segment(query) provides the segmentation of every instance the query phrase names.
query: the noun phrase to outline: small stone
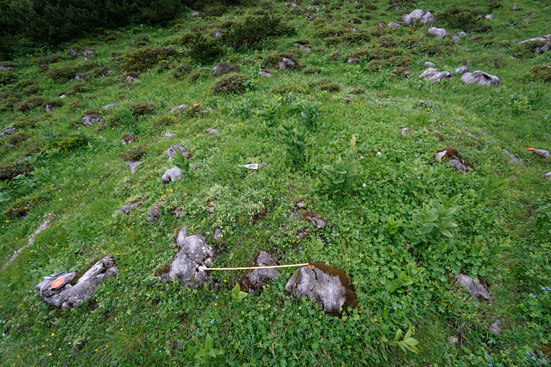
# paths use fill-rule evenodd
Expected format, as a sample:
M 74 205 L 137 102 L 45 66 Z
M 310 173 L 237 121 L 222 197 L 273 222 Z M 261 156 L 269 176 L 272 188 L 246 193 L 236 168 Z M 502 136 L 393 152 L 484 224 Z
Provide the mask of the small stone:
M 254 163 L 256 164 L 252 164 L 238 165 L 238 167 L 241 167 L 246 168 L 252 170 L 258 170 L 260 167 L 265 166 L 266 166 L 266 163 Z
M 192 16 L 197 18 L 202 16 L 200 14 L 199 12 L 194 12 L 196 11 L 192 12 Z
M 108 110 L 118 105 L 116 104 L 118 103 L 113 103 L 106 105 L 101 108 L 104 110 Z
M 447 71 L 438 71 L 437 69 L 433 68 L 427 68 L 420 76 L 432 82 L 438 82 L 442 80 L 443 79 L 449 79 L 451 75 L 451 73 Z
M 1 133 L 0 131 L 0 138 L 6 135 L 10 135 L 14 133 L 16 130 L 16 129 L 12 127 L 4 129 Z
M 63 94 L 58 97 L 61 99 L 66 98 L 66 96 L 67 95 Z
M 454 336 L 450 336 L 448 339 L 448 343 L 453 344 L 458 344 L 459 340 L 458 338 Z
M 252 271 L 245 275 L 245 282 L 249 289 L 250 288 L 256 289 L 278 278 L 279 277 L 279 273 L 276 269 L 272 268 L 268 268 L 266 269 L 256 269 Z M 254 266 L 270 266 L 277 265 L 273 257 L 268 251 L 260 250 L 257 254 L 254 259 Z
M 438 38 L 445 38 L 446 34 L 446 30 L 443 28 L 430 27 L 427 32 L 427 34 L 431 35 Z
M 164 133 L 164 136 L 170 138 L 170 137 L 174 137 L 176 134 L 173 132 L 168 131 Z
M 77 81 L 83 81 L 85 80 L 84 77 L 77 74 L 74 79 Z
M 158 221 L 161 214 L 161 211 L 159 206 L 158 205 L 154 205 L 149 208 L 147 213 L 146 220 L 148 222 L 156 222 Z
M 474 279 L 474 280 L 470 277 L 464 274 L 459 274 L 455 277 L 456 283 L 463 287 L 471 296 L 474 300 L 478 300 L 480 296 L 481 297 L 487 300 L 492 304 L 492 299 L 487 289 L 478 279 Z
M 516 3 L 512 8 L 512 10 L 518 10 L 518 6 Z
M 281 60 L 278 64 L 279 69 L 280 71 L 287 70 L 291 70 L 295 69 L 296 65 L 294 61 L 290 59 L 284 57 Z
M 139 161 L 128 161 L 130 162 L 126 162 L 128 167 L 131 174 L 133 174 L 137 171 L 138 167 Z
M 544 178 L 549 179 L 547 180 L 551 180 L 551 172 L 548 172 L 544 174 Z
M 295 210 L 301 210 L 306 208 L 307 206 L 305 201 L 303 200 L 300 201 L 295 204 Z
M 217 227 L 214 231 L 213 238 L 214 236 L 214 240 L 218 242 L 223 236 L 222 231 L 223 230 L 219 227 Z
M 86 57 L 96 56 L 96 52 L 93 50 L 86 50 L 83 52 L 83 56 Z
M 501 329 L 501 324 L 503 320 L 503 318 L 499 318 L 489 327 L 489 331 L 497 335 L 501 334 L 502 328 Z
M 462 31 L 460 33 L 459 31 L 457 35 L 462 38 L 467 36 L 467 33 Z
M 87 114 L 83 116 L 82 116 L 81 120 L 83 125 L 88 126 L 94 125 L 94 124 L 102 122 L 102 120 L 98 114 L 94 113 L 90 114 Z
M 136 207 L 141 205 L 141 202 L 137 202 L 133 203 L 127 204 L 122 207 L 121 207 L 120 211 L 124 213 L 124 214 L 128 214 Z
M 169 147 L 166 153 L 169 159 L 173 159 L 176 155 L 176 154 L 180 154 L 184 155 L 186 159 L 190 159 L 191 155 L 187 149 L 187 148 L 183 146 L 178 144 L 174 144 Z
M 126 82 L 130 83 L 139 82 L 139 79 L 136 77 L 132 77 L 134 76 L 127 75 L 125 79 Z
M 427 61 L 423 63 L 425 64 L 423 65 L 430 67 L 436 66 L 435 65 L 433 62 Z
M 424 100 L 419 100 L 418 103 L 423 106 L 428 108 L 432 107 L 432 103 Z
M 537 149 L 533 150 L 530 150 L 532 154 L 536 154 L 545 159 L 549 157 L 549 151 L 541 149 Z
M 298 44 L 298 48 L 301 50 L 308 52 L 311 52 L 311 47 L 310 47 L 307 45 L 302 44 Z
M 360 63 L 361 61 L 360 57 L 355 56 L 351 56 L 347 58 L 347 63 L 352 64 Z
M 215 38 L 221 37 L 222 35 L 223 34 L 219 31 L 216 31 L 214 35 Z
M 45 112 L 47 113 L 51 113 L 54 109 L 58 108 L 58 106 L 51 104 L 46 104 L 44 107 Z
M 204 131 L 208 134 L 218 134 L 219 132 L 219 130 L 215 128 L 208 128 Z
M 464 66 L 466 65 L 462 66 L 461 66 L 455 69 L 455 73 L 462 75 L 466 73 L 467 71 L 468 73 L 468 66 Z
M 493 18 L 493 15 L 491 14 L 487 14 L 486 16 L 485 14 L 485 19 L 490 20 L 494 19 Z
M 162 176 L 161 181 L 164 183 L 168 183 L 173 181 L 178 180 L 183 178 L 183 172 L 180 168 L 176 167 L 175 167 L 168 169 Z
M 472 73 L 468 72 L 462 75 L 462 81 L 466 84 L 476 84 L 484 86 L 499 85 L 501 84 L 501 80 L 497 76 L 489 74 L 485 72 L 477 70 Z
M 456 35 L 448 37 L 453 40 L 453 41 L 457 43 L 458 42 L 460 41 L 460 37 L 459 36 L 455 36 Z
M 328 224 L 324 219 L 312 213 L 303 213 L 300 215 L 300 219 L 310 222 L 317 230 L 325 228 Z
M 433 23 L 434 19 L 433 15 L 429 12 L 425 10 L 419 9 L 417 9 L 408 14 L 403 16 L 402 20 L 408 25 L 410 25 L 418 21 L 424 24 Z
M 387 25 L 388 28 L 399 28 L 401 25 L 399 23 L 393 22 L 389 22 Z
M 9 66 L 0 65 L 0 72 L 8 71 L 13 69 L 13 67 Z
M 259 72 L 259 75 L 262 77 L 270 77 L 272 76 L 271 72 L 262 70 Z
M 411 134 L 411 130 L 409 128 L 405 127 L 401 127 L 400 130 L 402 136 L 406 135 Z

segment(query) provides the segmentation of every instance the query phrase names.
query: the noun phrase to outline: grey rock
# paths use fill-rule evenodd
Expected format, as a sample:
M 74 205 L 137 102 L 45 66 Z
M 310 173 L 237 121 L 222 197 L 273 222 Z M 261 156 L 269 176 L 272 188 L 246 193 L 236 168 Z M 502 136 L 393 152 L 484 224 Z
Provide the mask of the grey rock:
M 428 108 L 432 107 L 432 103 L 424 100 L 419 100 L 418 103 L 423 106 L 426 107 L 430 107 Z
M 318 304 L 320 308 L 329 313 L 339 314 L 346 301 L 346 289 L 338 276 L 334 276 L 327 273 L 316 267 L 310 268 L 307 265 L 296 270 L 286 284 L 286 289 L 292 297 L 299 299 L 305 296 Z
M 46 113 L 50 113 L 54 110 L 58 108 L 58 106 L 51 104 L 46 104 L 44 107 L 44 109 Z
M 548 34 L 543 36 L 527 39 L 520 42 L 518 43 L 521 44 L 522 44 L 535 41 L 551 41 L 551 34 Z
M 127 167 L 128 167 L 131 174 L 133 174 L 137 171 L 138 167 L 139 161 L 130 161 L 128 162 L 127 163 Z
M 505 151 L 504 154 L 506 154 L 510 159 L 510 163 L 514 163 L 523 166 L 522 161 L 520 157 L 508 151 Z
M 351 56 L 347 58 L 347 63 L 352 64 L 360 63 L 361 61 L 360 57 L 355 56 Z
M 423 63 L 425 64 L 424 65 L 428 67 L 432 67 L 436 65 L 432 62 L 428 61 L 427 61 Z
M 168 131 L 164 133 L 164 136 L 170 138 L 170 137 L 174 137 L 176 134 L 172 132 Z
M 312 14 L 308 13 L 305 15 L 305 19 L 312 20 L 314 20 L 314 16 Z
M 215 38 L 221 37 L 222 35 L 223 34 L 219 31 L 216 31 L 214 35 Z
M 468 67 L 464 65 L 465 66 L 461 66 L 455 69 L 455 73 L 456 73 L 461 75 L 466 73 L 467 71 L 468 73 Z
M 459 31 L 457 35 L 462 38 L 467 36 L 467 33 L 462 31 L 460 33 Z
M 161 213 L 160 207 L 158 205 L 154 205 L 149 208 L 147 213 L 146 220 L 148 222 L 156 222 L 159 220 Z
M 501 329 L 501 324 L 503 320 L 503 318 L 499 318 L 489 327 L 489 331 L 497 335 L 501 334 L 502 328 Z
M 551 180 L 551 172 L 548 172 L 544 174 L 544 178 L 549 179 L 547 180 Z
M 67 95 L 63 94 L 58 97 L 61 99 L 66 98 L 66 96 Z
M 204 131 L 208 134 L 215 134 L 219 133 L 219 130 L 215 128 L 208 128 Z
M 198 235 L 187 236 L 185 228 L 177 233 L 176 243 L 179 249 L 178 253 L 171 264 L 168 272 L 160 275 L 160 278 L 169 281 L 176 278 L 183 286 L 195 289 L 200 288 L 204 283 L 211 283 L 207 273 L 199 268 L 203 266 L 206 267 L 213 264 L 214 252 L 211 246 L 207 244 L 202 236 Z
M 271 73 L 267 71 L 261 70 L 259 73 L 260 76 L 263 77 L 271 77 L 272 75 Z
M 103 121 L 102 120 L 99 115 L 95 114 L 87 114 L 83 116 L 82 115 L 81 121 L 82 119 L 82 124 L 86 126 L 90 126 L 96 124 L 96 123 L 100 123 Z
M 218 242 L 223 236 L 222 229 L 219 227 L 217 227 L 214 231 L 213 238 L 214 236 L 214 240 Z
M 438 82 L 442 80 L 443 79 L 449 79 L 451 75 L 451 73 L 447 71 L 438 71 L 437 69 L 433 68 L 427 68 L 420 76 L 432 82 Z
M 453 40 L 453 41 L 457 43 L 458 42 L 460 41 L 460 37 L 459 36 L 455 36 L 456 35 L 448 37 Z
M 536 150 L 532 150 L 531 153 L 534 154 L 538 155 L 543 158 L 545 159 L 549 157 L 549 151 L 541 149 L 534 149 Z
M 445 38 L 446 34 L 446 30 L 443 28 L 430 27 L 427 32 L 427 34 L 431 35 L 438 38 Z
M 296 65 L 295 62 L 290 59 L 284 57 L 278 64 L 279 69 L 280 71 L 287 70 L 291 70 L 295 69 Z
M 135 202 L 133 203 L 127 204 L 122 207 L 121 207 L 120 211 L 124 213 L 124 214 L 128 214 L 135 208 L 141 205 L 141 202 Z
M 96 56 L 96 52 L 94 50 L 88 49 L 90 50 L 86 50 L 83 52 L 83 56 L 85 57 L 89 57 Z
M 13 67 L 9 66 L 0 65 L 0 72 L 8 71 L 13 69 Z
M 195 17 L 201 17 L 200 13 L 196 12 L 192 12 L 192 16 Z
M 388 28 L 398 28 L 402 26 L 398 23 L 394 22 L 389 22 L 387 25 Z
M 113 103 L 106 105 L 101 108 L 104 110 L 108 110 L 116 106 L 118 104 L 116 103 Z
M 179 168 L 178 167 L 174 167 L 169 169 L 162 175 L 161 181 L 164 183 L 168 183 L 177 180 L 184 178 L 182 174 L 184 172 Z
M 473 279 L 467 275 L 461 273 L 455 276 L 456 283 L 463 287 L 471 296 L 474 300 L 478 300 L 480 296 L 481 297 L 492 303 L 492 298 L 487 288 L 477 279 Z
M 70 284 L 77 276 L 76 272 L 69 273 L 65 272 L 50 275 L 45 277 L 35 288 L 46 303 L 52 306 L 66 309 L 74 307 L 78 307 L 86 300 L 90 298 L 95 291 L 100 282 L 117 274 L 117 268 L 114 261 L 111 257 L 106 256 L 97 262 L 80 277 L 74 285 Z M 52 283 L 59 279 L 62 279 L 56 288 L 52 288 Z
M 536 47 L 535 52 L 535 53 L 540 54 L 541 54 L 547 51 L 551 50 L 551 43 L 548 43 L 540 47 Z
M 278 278 L 280 273 L 275 269 L 269 268 L 267 269 L 255 269 L 248 273 L 245 277 L 249 286 L 252 288 L 257 288 Z M 255 266 L 272 266 L 277 264 L 271 254 L 261 249 L 255 257 Z
M 489 74 L 485 72 L 477 70 L 472 73 L 468 72 L 462 75 L 462 81 L 467 84 L 476 84 L 484 86 L 499 85 L 501 84 L 501 80 L 497 76 Z
M 104 77 L 109 76 L 112 72 L 112 70 L 108 68 L 106 69 L 103 71 L 102 70 L 101 76 Z
M 405 127 L 401 127 L 400 130 L 402 136 L 406 135 L 411 134 L 411 130 L 409 128 Z
M 458 159 L 450 159 L 449 162 L 450 166 L 455 169 L 463 173 L 467 173 L 467 172 L 470 168 L 465 165 Z
M 402 20 L 403 20 L 405 24 L 410 25 L 418 21 L 424 24 L 433 23 L 434 19 L 433 15 L 429 12 L 425 10 L 420 9 L 416 9 L 410 13 L 403 16 Z
M 448 339 L 448 343 L 453 344 L 458 344 L 459 340 L 458 338 L 454 336 L 450 336 Z
M 85 79 L 84 77 L 78 74 L 77 74 L 74 79 L 77 81 L 84 81 Z
M 187 148 L 183 146 L 178 144 L 174 144 L 169 147 L 167 151 L 167 155 L 169 159 L 173 159 L 176 155 L 176 154 L 180 154 L 184 155 L 186 159 L 190 159 L 191 155 L 187 149 Z
M 487 14 L 486 16 L 485 14 L 485 19 L 490 20 L 494 19 L 493 18 L 493 15 L 491 14 Z
M 516 3 L 512 8 L 512 10 L 518 10 L 518 6 Z
M 308 52 L 311 52 L 311 47 L 310 47 L 307 45 L 302 44 L 298 44 L 298 48 L 301 50 Z
M 10 135 L 14 133 L 16 130 L 15 128 L 11 127 L 9 128 L 7 128 L 0 132 L 0 138 L 6 135 Z
M 296 3 L 292 2 L 290 3 L 285 3 L 288 7 L 292 8 L 296 8 L 298 5 Z
M 310 222 L 317 230 L 325 228 L 328 224 L 324 219 L 314 214 L 310 213 L 304 213 L 299 217 L 303 220 Z
M 128 75 L 127 75 L 125 79 L 126 82 L 130 83 L 139 82 L 139 79 L 135 77 Z

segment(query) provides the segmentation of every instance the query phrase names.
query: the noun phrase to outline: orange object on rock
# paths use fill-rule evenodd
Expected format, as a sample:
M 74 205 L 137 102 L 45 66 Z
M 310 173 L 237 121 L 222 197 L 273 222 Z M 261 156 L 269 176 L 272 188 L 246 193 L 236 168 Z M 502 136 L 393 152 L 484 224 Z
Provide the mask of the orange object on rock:
M 55 281 L 51 283 L 50 288 L 53 289 L 59 288 L 60 286 L 64 284 L 66 278 L 62 277 L 55 280 Z

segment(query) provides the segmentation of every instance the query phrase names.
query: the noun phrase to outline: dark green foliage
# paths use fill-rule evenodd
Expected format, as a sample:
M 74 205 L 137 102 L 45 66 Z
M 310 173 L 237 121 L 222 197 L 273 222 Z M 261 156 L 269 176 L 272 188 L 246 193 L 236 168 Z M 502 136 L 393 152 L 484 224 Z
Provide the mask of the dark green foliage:
M 0 73 L 0 86 L 8 85 L 16 83 L 18 79 L 16 72 L 12 70 L 1 72 Z
M 303 70 L 304 74 L 319 74 L 321 71 L 321 69 L 317 67 L 309 67 Z
M 526 42 L 524 43 L 515 45 L 512 52 L 513 56 L 519 58 L 526 58 L 533 57 L 537 54 L 535 52 L 536 48 L 542 47 L 550 41 L 543 41 L 537 40 L 535 41 Z
M 78 133 L 72 132 L 66 135 L 62 135 L 54 132 L 48 132 L 50 133 L 43 136 L 44 144 L 41 150 L 46 152 L 47 151 L 60 151 L 66 153 L 71 151 L 88 143 L 89 139 L 82 133 Z
M 49 77 L 56 81 L 66 81 L 70 80 L 75 79 L 76 75 L 80 73 L 81 74 L 86 72 L 98 66 L 94 63 L 86 63 L 88 64 L 76 65 L 66 65 L 52 70 L 47 73 Z
M 464 31 L 471 31 L 478 32 L 482 30 L 482 24 L 481 20 L 478 16 L 484 15 L 480 12 L 469 9 L 457 8 L 452 8 L 442 13 L 436 17 L 446 27 L 463 30 Z
M 181 64 L 176 67 L 173 73 L 174 78 L 179 79 L 181 79 L 189 75 L 192 70 L 192 66 L 190 64 L 184 63 L 186 64 Z
M 551 82 L 551 65 L 540 65 L 542 66 L 537 66 L 531 69 L 529 73 L 530 73 L 530 77 L 538 81 Z
M 222 76 L 215 84 L 212 90 L 214 94 L 227 93 L 243 93 L 246 88 L 246 82 L 250 79 L 244 75 L 236 73 L 232 73 Z
M 139 47 L 142 47 L 148 45 L 150 41 L 148 37 L 141 35 L 143 36 L 138 36 L 134 41 L 135 45 Z
M 227 8 L 228 7 L 223 4 L 217 3 L 213 4 L 209 4 L 204 7 L 203 12 L 205 15 L 210 16 L 221 16 L 226 12 Z
M 38 107 L 42 106 L 43 102 L 45 101 L 43 97 L 39 97 L 35 96 L 29 98 L 21 103 L 17 108 L 17 110 L 22 112 L 31 110 Z
M 120 65 L 123 70 L 134 72 L 142 72 L 151 68 L 166 60 L 167 61 L 172 57 L 177 55 L 178 53 L 174 48 L 168 48 L 157 47 L 153 48 L 146 48 L 125 54 L 120 59 Z
M 139 160 L 145 155 L 146 151 L 145 147 L 141 145 L 136 145 L 132 147 L 125 151 L 120 153 L 120 157 L 125 161 L 137 161 Z
M 8 145 L 11 146 L 16 146 L 20 143 L 28 139 L 29 137 L 29 135 L 23 132 L 21 132 L 11 135 L 7 142 Z
M 143 102 L 145 103 L 140 103 L 132 105 L 129 108 L 132 113 L 133 116 L 139 116 L 153 113 L 155 109 L 155 105 L 149 103 Z
M 342 88 L 339 84 L 335 83 L 325 83 L 321 85 L 320 89 L 323 91 L 337 92 L 341 90 Z
M 26 216 L 29 211 L 34 207 L 39 204 L 41 198 L 35 194 L 29 196 L 18 199 L 1 213 L 7 217 L 12 219 L 19 218 Z
M 306 159 L 306 154 L 307 140 L 305 134 L 301 132 L 292 124 L 284 124 L 281 129 L 283 140 L 287 150 L 287 154 L 289 159 L 294 167 L 298 167 L 303 164 Z
M 194 83 L 201 77 L 205 75 L 208 75 L 209 69 L 207 68 L 200 68 L 191 74 L 189 79 L 190 81 L 190 83 Z
M 192 59 L 196 61 L 205 63 L 219 59 L 224 53 L 224 50 L 220 44 L 219 40 L 211 37 L 205 36 L 203 34 L 197 33 L 190 40 L 187 46 L 188 50 L 188 54 Z
M 0 181 L 10 181 L 15 177 L 19 175 L 26 175 L 31 172 L 33 168 L 30 163 L 26 162 L 20 163 L 0 163 Z
M 264 16 L 256 16 L 248 17 L 241 22 L 233 25 L 230 28 L 222 37 L 224 44 L 237 50 L 247 48 L 253 49 L 261 46 L 262 42 L 272 37 L 291 34 L 296 31 L 291 27 L 282 22 L 281 18 L 268 15 Z

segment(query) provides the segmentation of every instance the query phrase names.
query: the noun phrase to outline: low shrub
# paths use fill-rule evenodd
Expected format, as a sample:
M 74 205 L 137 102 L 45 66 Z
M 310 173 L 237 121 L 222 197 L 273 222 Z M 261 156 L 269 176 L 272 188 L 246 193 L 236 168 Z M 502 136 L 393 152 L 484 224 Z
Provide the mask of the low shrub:
M 145 147 L 142 145 L 136 145 L 120 153 L 120 157 L 126 162 L 131 161 L 138 161 L 145 155 L 146 151 Z
M 36 206 L 40 203 L 41 199 L 38 195 L 35 194 L 18 199 L 1 213 L 8 218 L 14 219 L 17 218 L 25 217 L 32 208 Z
M 23 132 L 21 132 L 11 135 L 7 142 L 8 145 L 11 146 L 16 146 L 20 143 L 28 139 L 29 137 L 29 135 Z
M 244 75 L 236 73 L 232 73 L 222 76 L 215 84 L 212 90 L 214 94 L 227 93 L 243 93 L 246 88 L 246 82 L 250 79 Z
M 65 153 L 72 151 L 77 148 L 83 146 L 87 144 L 89 140 L 85 134 L 72 132 L 66 135 L 57 134 L 53 133 L 49 135 L 44 137 L 44 144 L 41 149 L 43 151 L 61 151 Z
M 16 163 L 0 163 L 0 181 L 10 181 L 15 177 L 19 175 L 26 175 L 33 171 L 33 168 L 31 164 L 27 162 L 20 162 Z
M 335 83 L 328 83 L 326 84 L 322 84 L 320 88 L 322 91 L 337 92 L 341 90 L 342 88 L 339 84 Z
M 181 64 L 176 67 L 173 73 L 173 77 L 177 79 L 181 79 L 185 77 L 191 73 L 192 69 L 192 65 L 185 63 L 186 64 Z
M 538 81 L 551 82 L 551 65 L 541 65 L 533 68 L 529 71 L 529 74 L 531 78 Z
M 134 104 L 130 106 L 129 107 L 129 108 L 133 116 L 140 116 L 148 114 L 152 114 L 155 110 L 155 105 L 145 102 L 143 103 Z
M 547 44 L 550 41 L 541 41 L 538 40 L 534 41 L 527 42 L 515 45 L 512 51 L 512 56 L 519 58 L 524 58 L 537 56 L 535 52 L 537 48 L 541 47 Z
M 119 63 L 122 69 L 126 71 L 137 72 L 141 72 L 154 67 L 161 62 L 177 55 L 178 53 L 175 49 L 171 48 L 153 47 L 155 48 L 146 48 L 125 54 L 120 57 Z
M 196 33 L 189 42 L 187 46 L 188 51 L 188 55 L 195 61 L 205 63 L 213 61 L 218 59 L 224 55 L 224 50 L 220 44 L 219 40 L 202 34 Z
M 436 17 L 444 26 L 450 28 L 459 29 L 465 31 L 479 32 L 482 31 L 484 25 L 482 24 L 480 16 L 485 15 L 480 12 L 474 10 L 455 7 L 445 11 Z
M 221 63 L 214 66 L 212 74 L 214 76 L 219 76 L 231 73 L 232 72 L 238 72 L 240 69 L 239 65 L 230 64 L 225 62 Z
M 17 110 L 22 112 L 29 111 L 38 107 L 42 106 L 45 100 L 41 97 L 36 96 L 32 97 L 31 97 L 24 101 L 20 103 L 18 107 L 17 106 Z
M 247 48 L 252 49 L 260 47 L 263 42 L 272 37 L 287 35 L 291 34 L 295 32 L 294 28 L 282 22 L 281 18 L 268 15 L 263 16 L 251 16 L 246 18 L 242 21 L 231 26 L 227 32 L 223 35 L 222 39 L 225 45 L 237 50 Z
M 200 77 L 209 75 L 209 69 L 207 68 L 200 68 L 191 74 L 189 79 L 190 81 L 190 83 L 195 83 Z

